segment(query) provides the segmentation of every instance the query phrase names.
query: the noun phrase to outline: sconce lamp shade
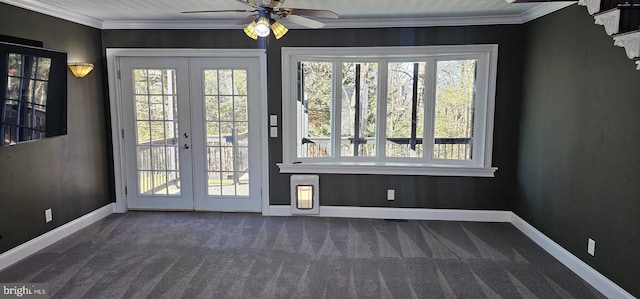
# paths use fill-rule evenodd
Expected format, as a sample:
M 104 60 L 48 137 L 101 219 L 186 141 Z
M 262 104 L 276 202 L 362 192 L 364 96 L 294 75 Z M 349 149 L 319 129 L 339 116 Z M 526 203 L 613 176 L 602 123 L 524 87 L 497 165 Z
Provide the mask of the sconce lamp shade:
M 68 66 L 71 71 L 75 77 L 81 78 L 84 77 L 91 72 L 94 67 L 94 65 L 90 63 L 80 62 L 76 62 L 78 63 L 69 63 Z

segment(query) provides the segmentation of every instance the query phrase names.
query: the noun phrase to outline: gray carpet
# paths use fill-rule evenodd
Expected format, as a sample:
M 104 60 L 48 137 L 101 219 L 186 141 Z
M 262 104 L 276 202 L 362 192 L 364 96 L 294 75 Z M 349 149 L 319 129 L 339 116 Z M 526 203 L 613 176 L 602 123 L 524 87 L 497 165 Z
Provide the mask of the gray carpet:
M 545 252 L 510 224 L 431 221 L 396 222 L 381 220 L 302 217 L 265 217 L 249 214 L 130 212 L 124 214 L 114 214 L 45 249 L 0 273 L 0 282 L 48 283 L 53 298 L 415 298 L 604 298 L 598 292 Z

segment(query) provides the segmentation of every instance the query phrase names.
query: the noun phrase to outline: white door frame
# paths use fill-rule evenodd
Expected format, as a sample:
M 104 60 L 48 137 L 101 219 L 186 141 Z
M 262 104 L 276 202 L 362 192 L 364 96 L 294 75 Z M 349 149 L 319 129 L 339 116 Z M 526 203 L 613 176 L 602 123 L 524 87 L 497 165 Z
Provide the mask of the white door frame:
M 262 187 L 261 198 L 263 216 L 269 213 L 269 164 L 267 127 L 268 129 L 267 116 L 268 112 L 267 91 L 266 51 L 262 49 L 146 49 L 124 48 L 106 48 L 107 60 L 107 69 L 109 92 L 113 149 L 113 159 L 116 202 L 113 206 L 114 213 L 124 213 L 128 210 L 126 199 L 126 161 L 124 151 L 123 131 L 124 127 L 122 108 L 121 87 L 118 75 L 119 71 L 118 66 L 120 57 L 198 57 L 227 58 L 258 58 L 260 62 L 260 76 L 261 101 L 259 126 L 261 155 L 261 183 Z

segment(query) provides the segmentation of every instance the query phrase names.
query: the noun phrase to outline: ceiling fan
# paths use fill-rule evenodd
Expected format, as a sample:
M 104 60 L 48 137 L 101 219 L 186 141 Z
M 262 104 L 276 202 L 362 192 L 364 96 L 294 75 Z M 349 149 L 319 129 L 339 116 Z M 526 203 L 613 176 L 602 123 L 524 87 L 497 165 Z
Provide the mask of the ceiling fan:
M 286 20 L 296 24 L 315 29 L 323 27 L 324 23 L 306 17 L 312 17 L 333 19 L 337 19 L 338 15 L 335 12 L 327 10 L 291 8 L 281 7 L 285 0 L 236 0 L 251 7 L 250 9 L 214 10 L 184 11 L 183 14 L 204 13 L 245 12 L 251 13 L 251 15 L 239 21 L 237 25 L 249 24 L 244 29 L 245 34 L 253 39 L 258 39 L 258 37 L 267 37 L 272 30 L 275 36 L 278 40 L 288 32 L 287 28 L 275 19 Z
M 569 0 L 506 0 L 507 3 L 526 3 L 543 2 L 569 2 Z

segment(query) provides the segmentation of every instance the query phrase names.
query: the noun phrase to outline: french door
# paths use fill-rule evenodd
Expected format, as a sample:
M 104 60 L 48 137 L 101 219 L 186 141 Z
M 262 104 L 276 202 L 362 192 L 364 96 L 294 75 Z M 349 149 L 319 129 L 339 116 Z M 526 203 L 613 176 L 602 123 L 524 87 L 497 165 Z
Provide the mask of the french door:
M 159 57 L 120 57 L 119 62 L 126 166 L 127 204 L 129 209 L 241 211 L 261 211 L 260 151 L 260 111 L 259 58 L 181 58 Z

